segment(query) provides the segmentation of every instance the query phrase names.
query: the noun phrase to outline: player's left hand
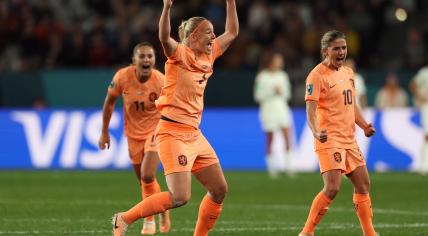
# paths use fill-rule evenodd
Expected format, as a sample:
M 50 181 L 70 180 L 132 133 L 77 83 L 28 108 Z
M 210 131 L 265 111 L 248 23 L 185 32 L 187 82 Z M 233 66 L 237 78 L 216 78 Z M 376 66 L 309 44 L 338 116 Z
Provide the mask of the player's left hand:
M 372 124 L 373 123 L 369 123 L 367 127 L 364 130 L 365 135 L 366 137 L 370 137 L 374 135 L 376 131 Z

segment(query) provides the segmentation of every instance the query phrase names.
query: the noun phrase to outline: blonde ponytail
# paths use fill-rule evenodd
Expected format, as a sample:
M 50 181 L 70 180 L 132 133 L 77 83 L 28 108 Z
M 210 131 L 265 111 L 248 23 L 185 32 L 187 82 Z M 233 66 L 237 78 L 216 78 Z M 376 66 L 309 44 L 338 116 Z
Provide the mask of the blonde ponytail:
M 207 20 L 206 18 L 202 17 L 192 17 L 185 21 L 182 21 L 182 22 L 178 28 L 178 30 L 179 38 L 181 43 L 186 43 L 188 37 L 197 27 L 202 21 Z

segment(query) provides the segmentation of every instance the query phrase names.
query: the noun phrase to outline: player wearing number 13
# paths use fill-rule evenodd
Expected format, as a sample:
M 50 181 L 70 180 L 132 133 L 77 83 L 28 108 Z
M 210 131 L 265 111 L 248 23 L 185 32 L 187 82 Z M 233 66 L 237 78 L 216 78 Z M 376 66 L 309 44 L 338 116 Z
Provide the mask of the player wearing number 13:
M 299 236 L 314 236 L 315 227 L 326 213 L 331 202 L 339 191 L 342 179 L 340 174 L 345 174 L 353 184 L 354 190 L 353 200 L 356 212 L 365 236 L 376 236 L 372 222 L 372 211 L 369 193 L 370 183 L 365 161 L 355 139 L 355 123 L 364 130 L 365 136 L 370 137 L 376 132 L 372 125 L 365 121 L 355 101 L 354 72 L 348 67 L 343 65 L 347 54 L 347 47 L 345 35 L 341 32 L 333 30 L 325 33 L 321 40 L 321 53 L 324 60 L 314 68 L 307 77 L 305 98 L 307 111 L 307 119 L 315 140 L 315 150 L 320 163 L 320 170 L 324 183 L 324 187 L 313 200 L 305 226 Z

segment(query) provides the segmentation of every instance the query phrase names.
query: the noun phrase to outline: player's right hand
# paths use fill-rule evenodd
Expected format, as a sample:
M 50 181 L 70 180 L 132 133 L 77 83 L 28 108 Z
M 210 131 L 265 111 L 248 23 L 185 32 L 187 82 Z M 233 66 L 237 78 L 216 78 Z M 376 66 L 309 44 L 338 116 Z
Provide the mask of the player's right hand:
M 327 135 L 327 131 L 324 129 L 320 130 L 320 131 L 315 133 L 314 135 L 316 139 L 317 139 L 322 143 L 326 142 L 328 137 Z
M 173 0 L 163 0 L 164 3 L 164 7 L 166 7 L 170 8 L 172 6 Z
M 110 146 L 110 137 L 108 133 L 102 133 L 99 139 L 99 143 L 98 141 L 99 147 L 102 151 L 103 150 L 107 147 L 108 150 Z

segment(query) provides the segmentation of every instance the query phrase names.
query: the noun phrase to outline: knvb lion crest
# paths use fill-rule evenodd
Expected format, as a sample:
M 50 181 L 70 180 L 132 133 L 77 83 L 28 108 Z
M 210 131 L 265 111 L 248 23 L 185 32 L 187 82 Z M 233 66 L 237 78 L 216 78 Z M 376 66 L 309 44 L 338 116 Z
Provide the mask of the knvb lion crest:
M 187 164 L 187 157 L 185 155 L 182 155 L 178 156 L 178 163 L 183 166 L 186 166 Z
M 158 97 L 158 96 L 155 92 L 151 92 L 149 95 L 149 101 L 154 103 L 155 101 Z
M 335 152 L 333 155 L 335 161 L 339 163 L 342 161 L 341 154 L 339 152 Z

